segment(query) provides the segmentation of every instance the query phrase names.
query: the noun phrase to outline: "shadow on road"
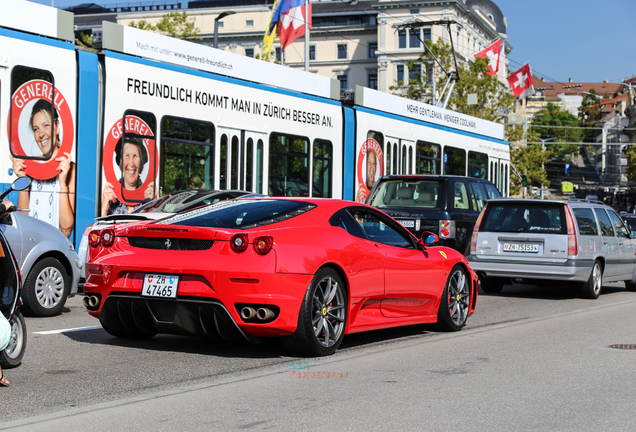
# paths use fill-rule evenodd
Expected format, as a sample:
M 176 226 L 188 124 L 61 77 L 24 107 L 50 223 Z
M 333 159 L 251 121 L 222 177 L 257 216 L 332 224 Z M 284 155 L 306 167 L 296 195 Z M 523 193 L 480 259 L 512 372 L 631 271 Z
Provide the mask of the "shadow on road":
M 485 296 L 520 298 L 551 300 L 569 300 L 577 298 L 582 298 L 580 291 L 575 285 L 565 283 L 561 285 L 542 286 L 521 284 L 505 285 L 500 293 L 493 294 L 485 293 L 480 290 L 478 295 Z M 621 285 L 612 284 L 603 286 L 601 292 L 601 296 L 616 294 L 625 291 L 625 288 Z

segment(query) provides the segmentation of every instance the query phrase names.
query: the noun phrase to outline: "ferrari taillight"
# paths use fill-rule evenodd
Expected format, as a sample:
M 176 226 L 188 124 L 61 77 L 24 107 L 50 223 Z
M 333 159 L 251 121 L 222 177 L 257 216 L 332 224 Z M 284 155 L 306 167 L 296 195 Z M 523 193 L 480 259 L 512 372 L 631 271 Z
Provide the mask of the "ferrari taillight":
M 258 254 L 264 255 L 268 253 L 272 249 L 273 245 L 273 238 L 269 236 L 262 236 L 254 239 L 253 243 L 254 249 Z
M 470 250 L 471 253 L 476 253 L 476 246 L 479 228 L 484 214 L 485 213 L 487 208 L 487 204 L 486 204 L 479 215 L 474 227 L 473 232 L 471 237 Z
M 108 247 L 112 246 L 114 242 L 115 236 L 114 230 L 110 229 L 104 229 L 101 233 L 101 243 L 103 247 Z
M 99 246 L 100 242 L 100 231 L 98 230 L 92 230 L 88 235 L 88 240 L 91 247 L 95 247 Z
M 568 206 L 565 206 L 568 240 L 568 256 L 578 256 L 578 245 L 575 227 L 572 214 Z
M 248 245 L 248 240 L 247 235 L 243 234 L 236 234 L 231 238 L 230 243 L 230 245 L 232 249 L 236 252 L 242 252 L 246 250 Z

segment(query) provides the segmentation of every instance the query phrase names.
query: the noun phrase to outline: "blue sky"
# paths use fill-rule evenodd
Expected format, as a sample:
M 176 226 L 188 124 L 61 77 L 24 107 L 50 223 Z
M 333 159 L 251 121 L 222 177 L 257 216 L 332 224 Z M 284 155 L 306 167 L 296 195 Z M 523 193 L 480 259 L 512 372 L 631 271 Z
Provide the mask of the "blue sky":
M 636 74 L 636 57 L 634 49 L 633 34 L 634 19 L 636 15 L 636 0 L 493 0 L 507 18 L 508 26 L 507 30 L 508 40 L 513 49 L 509 56 L 511 70 L 515 70 L 529 61 L 534 74 L 548 81 L 567 82 L 571 77 L 574 82 L 619 82 Z M 88 2 L 103 4 L 125 3 L 123 1 L 101 0 L 53 0 L 55 7 L 65 8 L 70 6 Z M 42 4 L 51 5 L 51 0 L 30 0 Z M 181 0 L 184 5 L 188 1 Z

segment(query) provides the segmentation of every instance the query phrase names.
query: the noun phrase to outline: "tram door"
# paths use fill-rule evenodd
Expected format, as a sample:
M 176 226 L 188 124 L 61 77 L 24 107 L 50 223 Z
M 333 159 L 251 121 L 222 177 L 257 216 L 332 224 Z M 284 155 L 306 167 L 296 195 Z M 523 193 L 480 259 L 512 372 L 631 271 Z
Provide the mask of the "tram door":
M 218 189 L 225 190 L 245 190 L 259 193 L 263 193 L 263 185 L 265 168 L 265 154 L 266 134 L 257 132 L 240 129 L 218 127 L 219 154 L 219 185 Z
M 502 196 L 508 196 L 509 171 L 508 162 L 502 159 L 490 157 L 490 161 L 489 174 L 488 176 L 489 180 L 493 182 L 499 191 L 501 192 Z
M 386 157 L 385 161 L 386 175 L 413 174 L 415 143 L 416 142 L 387 135 L 386 138 L 386 147 L 385 151 Z

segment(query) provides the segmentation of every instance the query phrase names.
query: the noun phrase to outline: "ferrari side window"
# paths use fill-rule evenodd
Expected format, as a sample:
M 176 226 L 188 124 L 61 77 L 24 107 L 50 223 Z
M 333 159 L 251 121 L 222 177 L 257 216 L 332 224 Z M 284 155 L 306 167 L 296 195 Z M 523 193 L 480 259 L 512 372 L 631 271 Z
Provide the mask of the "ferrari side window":
M 336 213 L 330 220 L 331 225 L 345 229 L 348 233 L 354 236 L 361 238 L 366 239 L 366 235 L 362 230 L 359 224 L 354 220 L 350 214 L 343 210 Z
M 349 211 L 350 213 L 360 226 L 366 235 L 368 240 L 392 246 L 408 248 L 412 247 L 411 242 L 395 229 L 389 225 L 376 214 L 366 209 L 354 209 Z

